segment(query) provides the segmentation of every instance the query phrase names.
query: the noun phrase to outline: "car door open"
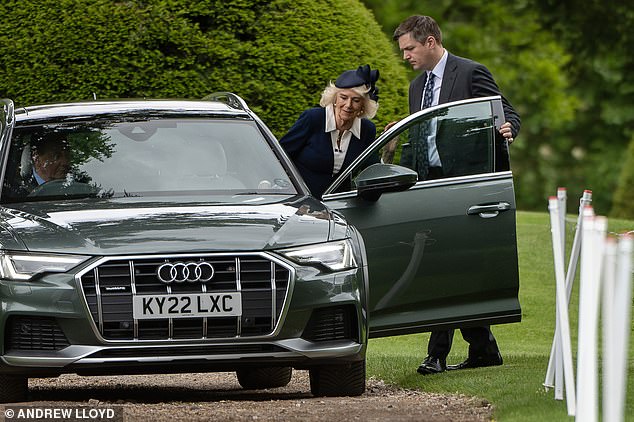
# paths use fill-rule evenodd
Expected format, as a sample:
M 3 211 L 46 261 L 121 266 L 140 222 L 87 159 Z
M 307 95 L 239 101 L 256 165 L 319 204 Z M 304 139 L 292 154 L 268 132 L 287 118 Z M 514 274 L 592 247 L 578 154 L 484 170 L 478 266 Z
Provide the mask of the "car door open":
M 518 297 L 519 284 L 515 216 L 516 209 L 513 182 L 506 143 L 497 132 L 504 120 L 500 97 L 487 97 L 445 104 L 419 112 L 404 119 L 380 137 L 324 194 L 323 200 L 332 208 L 340 211 L 363 234 L 369 265 L 369 292 L 370 336 L 376 337 L 476 325 L 516 322 L 522 317 Z M 398 165 L 416 170 L 416 157 L 420 133 L 430 125 L 435 129 L 437 147 L 444 173 L 443 179 L 426 180 L 421 172 L 414 186 L 375 192 L 370 198 L 360 195 L 366 185 L 374 183 L 367 168 L 372 156 L 393 157 L 392 164 L 379 164 L 374 166 Z

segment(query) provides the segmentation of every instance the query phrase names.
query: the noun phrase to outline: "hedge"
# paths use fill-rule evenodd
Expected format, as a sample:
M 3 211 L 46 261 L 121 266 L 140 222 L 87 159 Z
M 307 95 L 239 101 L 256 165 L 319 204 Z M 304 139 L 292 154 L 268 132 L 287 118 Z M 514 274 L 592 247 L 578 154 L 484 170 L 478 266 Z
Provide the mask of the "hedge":
M 12 98 L 18 105 L 66 101 L 119 98 L 199 98 L 216 91 L 232 91 L 241 96 L 266 122 L 277 136 L 283 135 L 304 108 L 317 104 L 322 89 L 343 71 L 367 63 L 380 70 L 380 109 L 375 121 L 378 126 L 407 115 L 407 75 L 394 44 L 381 30 L 373 15 L 357 0 L 205 0 L 195 1 L 158 0 L 142 1 L 84 0 L 3 0 L 0 5 L 0 55 L 0 97 Z

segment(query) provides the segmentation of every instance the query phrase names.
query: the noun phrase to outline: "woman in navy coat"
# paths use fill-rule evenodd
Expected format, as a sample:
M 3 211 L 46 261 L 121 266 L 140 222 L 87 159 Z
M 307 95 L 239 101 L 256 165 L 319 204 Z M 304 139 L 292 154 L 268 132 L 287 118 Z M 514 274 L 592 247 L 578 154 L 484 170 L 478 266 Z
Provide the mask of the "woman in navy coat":
M 330 82 L 321 95 L 320 107 L 314 107 L 304 111 L 288 132 L 280 139 L 280 143 L 297 167 L 313 196 L 320 198 L 327 187 L 332 183 L 339 173 L 347 168 L 375 139 L 376 127 L 369 119 L 374 117 L 378 108 L 378 90 L 375 85 L 379 75 L 378 70 L 371 70 L 368 64 L 357 69 L 343 72 L 334 83 Z

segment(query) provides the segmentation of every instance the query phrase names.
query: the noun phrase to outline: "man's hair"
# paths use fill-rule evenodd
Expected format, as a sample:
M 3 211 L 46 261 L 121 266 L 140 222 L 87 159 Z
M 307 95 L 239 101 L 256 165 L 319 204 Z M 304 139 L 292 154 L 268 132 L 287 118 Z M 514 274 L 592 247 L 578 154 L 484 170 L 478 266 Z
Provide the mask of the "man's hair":
M 442 44 L 442 33 L 438 24 L 432 17 L 419 15 L 413 15 L 402 22 L 394 31 L 393 40 L 397 41 L 403 35 L 410 33 L 415 40 L 424 43 L 428 36 L 432 36 L 436 39 L 437 43 Z
M 44 136 L 37 136 L 32 145 L 32 152 L 34 155 L 55 154 L 70 154 L 70 149 L 65 134 L 55 133 Z

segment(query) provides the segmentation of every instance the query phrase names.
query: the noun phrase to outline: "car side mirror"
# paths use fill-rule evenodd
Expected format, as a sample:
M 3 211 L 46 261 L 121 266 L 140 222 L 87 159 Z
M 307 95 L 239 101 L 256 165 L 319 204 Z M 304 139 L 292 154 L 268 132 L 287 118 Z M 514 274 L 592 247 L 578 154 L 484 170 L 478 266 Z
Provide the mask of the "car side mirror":
M 358 195 L 365 200 L 376 202 L 383 193 L 402 191 L 407 190 L 417 182 L 418 177 L 416 172 L 408 168 L 392 164 L 384 164 L 378 163 L 369 166 L 359 173 L 355 181 L 357 188 Z

